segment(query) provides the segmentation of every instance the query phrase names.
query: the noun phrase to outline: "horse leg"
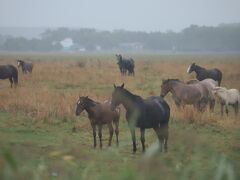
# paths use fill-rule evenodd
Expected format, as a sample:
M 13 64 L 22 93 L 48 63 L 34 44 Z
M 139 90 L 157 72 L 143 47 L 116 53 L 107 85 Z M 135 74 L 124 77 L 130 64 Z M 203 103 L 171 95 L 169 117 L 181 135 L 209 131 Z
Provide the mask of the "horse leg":
M 142 147 L 142 151 L 145 152 L 145 128 L 140 128 L 141 138 Z
M 229 113 L 228 108 L 228 103 L 225 104 L 225 110 L 228 117 L 228 111 Z
M 137 150 L 136 145 L 136 140 L 135 131 L 135 127 L 130 127 L 131 134 L 132 138 L 133 146 L 133 152 L 134 154 Z
M 108 146 L 111 146 L 112 139 L 113 133 L 113 128 L 112 123 L 109 123 L 108 125 L 109 131 L 109 136 L 110 134 L 109 138 L 109 141 Z
M 167 145 L 168 141 L 168 137 L 169 135 L 168 128 L 168 124 L 164 125 L 161 125 L 160 127 L 160 131 L 164 132 L 163 133 L 164 145 L 164 151 L 167 152 L 168 150 L 168 143 Z
M 102 125 L 98 125 L 98 133 L 100 144 L 100 148 L 102 148 Z
M 198 110 L 199 112 L 200 110 L 200 101 L 197 102 L 193 104 L 194 108 Z
M 94 147 L 95 149 L 97 144 L 96 141 L 96 125 L 94 124 L 92 124 L 93 135 L 94 141 Z
M 214 112 L 215 102 L 215 100 L 214 99 L 210 99 L 209 105 L 211 113 L 212 112 Z
M 127 75 L 127 71 L 124 67 L 124 75 Z
M 160 152 L 162 152 L 163 146 L 163 141 L 164 141 L 163 137 L 161 133 L 160 127 L 157 127 L 153 128 L 158 137 L 160 149 Z
M 10 84 L 11 89 L 12 88 L 13 82 L 13 78 L 11 77 L 9 78 Z
M 119 122 L 117 121 L 114 122 L 115 126 L 115 132 L 116 138 L 116 142 L 117 148 L 119 146 L 119 142 L 118 138 L 119 132 L 119 127 L 118 129 L 119 125 Z
M 236 117 L 238 114 L 239 106 L 238 101 L 234 106 L 235 112 Z
M 223 116 L 223 113 L 224 105 L 225 104 L 221 103 L 221 116 Z

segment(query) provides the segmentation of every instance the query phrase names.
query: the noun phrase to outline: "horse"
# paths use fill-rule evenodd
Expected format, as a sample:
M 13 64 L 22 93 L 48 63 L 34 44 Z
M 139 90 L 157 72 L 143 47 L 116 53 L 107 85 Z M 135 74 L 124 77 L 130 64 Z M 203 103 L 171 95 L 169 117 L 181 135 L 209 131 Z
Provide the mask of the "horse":
M 214 87 L 218 86 L 218 82 L 212 79 L 208 78 L 206 79 L 205 79 L 201 81 L 199 81 L 195 79 L 190 80 L 185 83 L 188 84 L 193 84 L 198 83 L 206 87 L 208 91 L 208 96 L 207 100 L 209 104 L 209 108 L 211 112 L 212 111 L 213 112 L 215 104 L 215 98 L 212 92 L 213 88 L 216 88 Z
M 190 104 L 192 105 L 200 111 L 202 111 L 204 108 L 207 102 L 209 95 L 207 88 L 201 84 L 197 83 L 198 84 L 186 84 L 178 79 L 168 79 L 162 81 L 160 97 L 164 97 L 170 92 L 171 92 L 175 100 L 176 103 L 176 100 L 178 104 L 184 107 L 186 104 Z
M 204 80 L 205 79 L 210 78 L 218 82 L 219 87 L 220 86 L 222 78 L 222 72 L 218 69 L 217 68 L 211 69 L 206 69 L 197 65 L 194 63 L 190 64 L 187 70 L 187 74 L 188 72 L 189 74 L 194 71 L 196 72 L 196 79 L 200 81 Z
M 239 110 L 240 98 L 240 94 L 238 90 L 236 89 L 227 89 L 224 87 L 215 87 L 212 91 L 218 101 L 220 102 L 221 106 L 221 115 L 223 115 L 223 111 L 224 107 L 225 104 L 225 109 L 227 116 L 228 114 L 228 105 L 232 105 L 233 106 L 235 111 L 235 115 L 237 115 Z
M 112 94 L 112 98 L 111 105 L 112 109 L 115 109 L 118 105 L 122 104 L 126 110 L 126 118 L 131 134 L 133 146 L 133 154 L 137 151 L 136 143 L 135 128 L 140 128 L 141 137 L 142 151 L 145 152 L 145 129 L 152 128 L 157 134 L 160 145 L 160 151 L 164 151 L 167 152 L 168 130 L 168 125 L 170 114 L 170 110 L 169 106 L 163 98 L 158 96 L 152 96 L 145 99 L 137 95 L 132 94 L 131 92 L 124 88 L 124 84 L 117 86 L 114 83 L 114 90 Z
M 122 55 L 119 54 L 118 56 L 116 53 L 117 63 L 118 65 L 121 73 L 122 75 L 126 75 L 128 71 L 128 75 L 130 75 L 134 76 L 135 72 L 134 71 L 135 64 L 134 66 L 134 61 L 131 57 L 130 59 L 122 58 Z
M 22 69 L 23 74 L 32 73 L 33 65 L 32 63 L 23 61 L 24 60 L 17 60 L 18 69 L 20 66 Z
M 11 86 L 12 89 L 12 87 L 13 83 L 15 87 L 17 86 L 18 82 L 18 71 L 16 67 L 12 65 L 8 65 L 10 64 L 6 65 L 0 65 L 0 79 L 6 79 L 8 78 L 10 82 Z
M 114 129 L 113 128 L 113 123 L 115 126 L 116 144 L 119 145 L 118 137 L 119 133 L 119 124 L 120 112 L 116 110 L 112 111 L 110 104 L 110 103 L 107 102 L 102 104 L 94 101 L 87 96 L 86 97 L 82 96 L 81 98 L 80 96 L 77 102 L 77 105 L 75 114 L 78 116 L 80 115 L 82 111 L 86 110 L 87 114 L 88 112 L 88 117 L 90 121 L 93 132 L 94 143 L 94 147 L 95 149 L 97 144 L 96 139 L 96 127 L 98 127 L 98 134 L 100 142 L 100 148 L 102 148 L 102 125 L 107 124 L 109 131 L 109 135 L 110 133 L 109 139 L 108 146 L 111 146 L 112 138 Z

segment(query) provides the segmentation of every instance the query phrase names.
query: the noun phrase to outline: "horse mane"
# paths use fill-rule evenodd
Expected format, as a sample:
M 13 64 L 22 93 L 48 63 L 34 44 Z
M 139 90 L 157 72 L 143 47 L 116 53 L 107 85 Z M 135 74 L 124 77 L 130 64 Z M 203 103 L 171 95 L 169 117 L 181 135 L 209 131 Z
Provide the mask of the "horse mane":
M 136 100 L 142 100 L 144 99 L 140 96 L 136 95 L 132 93 L 126 89 L 125 88 L 121 88 L 122 91 L 124 95 L 128 97 L 129 96 L 135 99 Z
M 163 80 L 163 84 L 167 83 L 171 81 L 183 82 L 178 79 L 166 79 L 168 80 Z
M 199 69 L 205 69 L 205 68 L 200 66 L 196 64 L 195 63 L 195 67 Z
M 100 104 L 99 102 L 94 101 L 91 99 L 87 97 L 88 102 L 90 106 L 94 106 Z

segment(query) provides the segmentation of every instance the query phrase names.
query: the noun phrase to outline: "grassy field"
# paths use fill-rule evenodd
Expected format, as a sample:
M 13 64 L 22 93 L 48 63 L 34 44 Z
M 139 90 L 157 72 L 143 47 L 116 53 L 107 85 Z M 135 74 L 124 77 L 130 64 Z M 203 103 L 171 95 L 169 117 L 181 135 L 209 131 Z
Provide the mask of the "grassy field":
M 87 96 L 98 101 L 110 100 L 114 82 L 118 85 L 124 82 L 127 89 L 136 94 L 146 97 L 159 94 L 162 78 L 178 78 L 185 81 L 195 77 L 194 72 L 190 75 L 186 73 L 188 65 L 193 62 L 209 68 L 216 67 L 222 70 L 223 74 L 222 86 L 240 89 L 240 55 L 163 55 L 155 54 L 129 55 L 135 59 L 136 69 L 136 77 L 124 77 L 120 75 L 119 70 L 116 64 L 115 55 L 95 54 L 90 55 L 74 54 L 0 54 L 0 64 L 16 64 L 16 59 L 21 58 L 34 62 L 33 75 L 24 75 L 19 70 L 19 87 L 11 90 L 8 80 L 0 80 L 0 179 L 120 179 L 212 179 L 240 179 L 240 116 L 235 117 L 232 108 L 229 116 L 220 116 L 220 108 L 217 104 L 214 114 L 207 111 L 203 113 L 198 113 L 191 106 L 184 109 L 177 109 L 169 94 L 166 99 L 171 108 L 169 153 L 156 153 L 157 139 L 152 129 L 146 131 L 146 142 L 148 149 L 144 155 L 141 151 L 139 131 L 137 132 L 138 142 L 138 150 L 137 154 L 132 154 L 132 149 L 130 133 L 126 122 L 124 110 L 121 106 L 120 135 L 120 146 L 116 148 L 114 136 L 112 147 L 107 147 L 108 131 L 106 127 L 103 132 L 103 149 L 93 148 L 92 132 L 86 112 L 79 117 L 74 116 L 75 106 L 78 96 Z M 71 131 L 74 126 L 77 132 Z

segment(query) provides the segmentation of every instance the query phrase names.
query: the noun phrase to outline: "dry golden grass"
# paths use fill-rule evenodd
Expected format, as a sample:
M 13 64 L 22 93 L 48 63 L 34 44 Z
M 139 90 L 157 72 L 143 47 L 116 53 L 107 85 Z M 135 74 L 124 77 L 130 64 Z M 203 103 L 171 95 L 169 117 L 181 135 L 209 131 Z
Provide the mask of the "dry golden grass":
M 8 80 L 0 80 L 0 110 L 15 113 L 22 113 L 33 118 L 37 121 L 45 121 L 50 122 L 57 119 L 66 120 L 74 118 L 75 102 L 79 95 L 87 95 L 93 99 L 99 101 L 103 101 L 110 98 L 114 83 L 119 84 L 124 82 L 127 89 L 136 94 L 146 97 L 152 95 L 159 95 L 161 82 L 162 78 L 178 78 L 185 81 L 195 77 L 194 72 L 190 75 L 186 73 L 186 69 L 191 62 L 195 62 L 209 68 L 215 67 L 221 69 L 223 73 L 223 78 L 222 85 L 228 88 L 235 88 L 240 89 L 240 65 L 239 56 L 235 55 L 215 55 L 200 55 L 196 56 L 190 55 L 186 56 L 182 55 L 165 56 L 157 55 L 132 55 L 135 60 L 136 68 L 136 73 L 135 77 L 124 77 L 120 75 L 119 70 L 116 64 L 114 55 L 95 55 L 63 54 L 58 55 L 50 54 L 16 54 L 6 55 L 0 55 L 0 64 L 16 64 L 15 60 L 20 57 L 34 62 L 33 75 L 23 75 L 19 69 L 19 86 L 15 89 L 10 89 Z M 209 122 L 216 123 L 223 125 L 234 125 L 239 122 L 239 117 L 234 117 L 233 111 L 229 117 L 219 115 L 219 107 L 215 108 L 215 113 L 211 113 L 207 111 L 203 113 L 196 112 L 193 108 L 189 107 L 185 109 L 177 109 L 172 100 L 170 94 L 166 98 L 171 108 L 171 116 L 173 120 L 178 120 L 190 122 L 197 122 L 204 124 Z

